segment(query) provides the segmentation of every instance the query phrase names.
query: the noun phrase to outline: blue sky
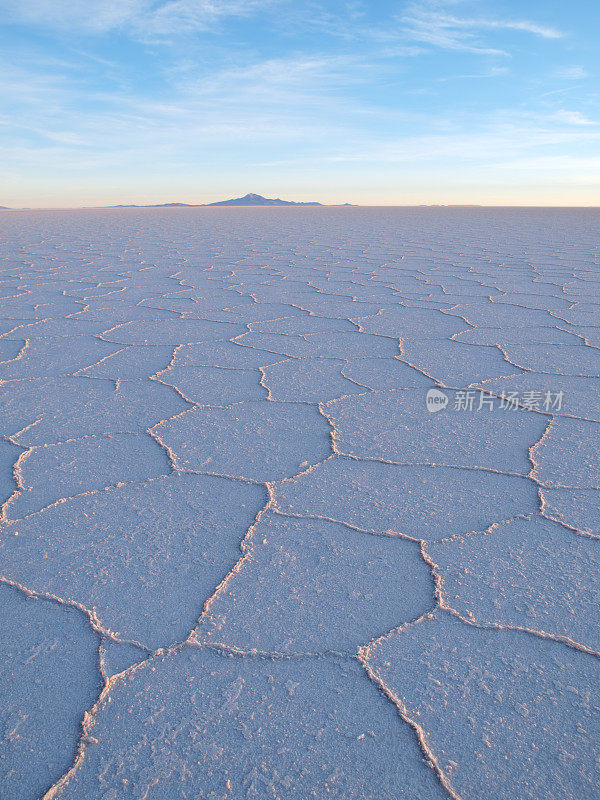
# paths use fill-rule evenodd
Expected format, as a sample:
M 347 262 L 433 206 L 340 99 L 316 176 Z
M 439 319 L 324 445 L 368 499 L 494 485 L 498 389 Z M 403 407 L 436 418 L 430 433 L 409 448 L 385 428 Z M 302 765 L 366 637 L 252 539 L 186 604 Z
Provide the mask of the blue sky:
M 600 5 L 596 0 L 423 0 L 391 2 L 269 0 L 0 0 L 1 27 L 0 204 L 14 206 L 72 206 L 120 203 L 205 202 L 250 192 L 301 200 L 379 204 L 462 203 L 568 205 L 600 205 L 600 100 L 598 32 Z

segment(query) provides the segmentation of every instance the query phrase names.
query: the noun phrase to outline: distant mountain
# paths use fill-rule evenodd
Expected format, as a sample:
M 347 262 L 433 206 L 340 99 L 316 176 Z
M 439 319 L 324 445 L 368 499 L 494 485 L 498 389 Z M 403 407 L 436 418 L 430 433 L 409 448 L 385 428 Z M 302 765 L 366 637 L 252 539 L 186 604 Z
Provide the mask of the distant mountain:
M 257 194 L 249 193 L 242 197 L 206 204 L 209 206 L 279 206 L 300 205 L 321 206 L 322 204 L 318 202 L 303 202 L 287 201 L 276 198 L 275 199 L 267 198 Z
M 138 205 L 140 204 L 119 205 L 109 206 L 109 208 L 162 208 L 181 207 L 192 208 L 214 206 L 323 206 L 324 204 L 315 201 L 309 202 L 304 202 L 288 201 L 277 198 L 266 198 L 260 195 L 248 192 L 245 196 L 206 204 L 192 204 L 175 202 L 169 203 Z M 350 203 L 345 203 L 344 206 L 350 206 Z
M 110 206 L 110 208 L 152 208 L 175 207 L 198 207 L 192 204 L 180 203 L 177 202 L 173 203 L 154 204 L 146 205 L 130 204 L 126 205 L 122 204 L 113 206 Z

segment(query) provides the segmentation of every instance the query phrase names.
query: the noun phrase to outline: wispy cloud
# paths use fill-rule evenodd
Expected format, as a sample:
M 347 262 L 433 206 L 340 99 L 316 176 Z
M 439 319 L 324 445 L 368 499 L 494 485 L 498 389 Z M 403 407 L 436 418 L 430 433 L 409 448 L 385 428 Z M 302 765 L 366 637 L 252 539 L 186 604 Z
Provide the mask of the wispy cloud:
M 587 78 L 589 74 L 586 69 L 579 65 L 574 65 L 558 68 L 554 72 L 555 77 L 562 80 L 581 80 Z
M 249 15 L 265 7 L 273 5 L 277 0 L 169 0 L 169 1 L 140 15 L 135 18 L 133 27 L 140 37 L 164 36 L 208 29 L 222 18 L 227 17 L 240 17 Z
M 6 20 L 36 26 L 72 30 L 82 30 L 88 33 L 106 33 L 113 30 L 120 29 L 136 38 L 158 37 L 198 30 L 208 29 L 221 18 L 229 16 L 243 16 L 273 4 L 277 0 L 169 0 L 157 4 L 151 0 L 0 0 L 0 9 Z
M 331 160 L 338 162 L 393 163 L 413 164 L 418 162 L 438 164 L 446 162 L 467 164 L 471 162 L 483 164 L 497 164 L 502 159 L 511 160 L 526 153 L 528 159 L 554 156 L 556 149 L 568 148 L 574 152 L 587 146 L 596 149 L 600 140 L 600 131 L 591 121 L 575 122 L 583 117 L 574 112 L 561 114 L 524 114 L 520 117 L 512 111 L 499 112 L 478 124 L 473 121 L 471 129 L 464 123 L 457 129 L 429 135 L 401 137 L 396 141 L 378 141 L 352 150 L 348 149 L 330 156 Z
M 593 120 L 589 118 L 584 114 L 578 111 L 563 109 L 559 109 L 554 115 L 557 120 L 568 125 L 583 126 L 596 125 L 597 123 Z
M 568 173 L 571 181 L 574 177 L 578 182 L 587 181 L 597 183 L 600 170 L 600 157 L 591 157 L 560 154 L 558 155 L 522 158 L 502 162 L 497 165 L 506 170 L 540 172 L 563 172 Z
M 447 13 L 447 5 L 436 2 L 411 3 L 400 20 L 405 35 L 412 40 L 437 48 L 470 52 L 485 55 L 509 55 L 506 50 L 490 46 L 482 40 L 481 34 L 486 31 L 518 31 L 549 39 L 558 39 L 563 35 L 559 30 L 536 23 L 524 20 L 502 19 L 493 19 L 481 17 L 458 17 Z
M 0 9 L 6 22 L 15 22 L 32 26 L 53 28 L 80 29 L 89 32 L 105 32 L 118 27 L 128 22 L 147 11 L 151 4 L 145 0 L 87 0 L 83 3 L 79 0 L 0 0 Z
M 70 76 L 47 74 L 43 77 L 5 64 L 0 87 L 11 112 L 0 124 L 4 126 L 4 139 L 14 145 L 13 157 L 29 164 L 51 161 L 55 166 L 142 163 L 151 153 L 164 164 L 174 158 L 194 165 L 210 149 L 237 149 L 243 141 L 242 160 L 261 147 L 320 147 L 332 137 L 352 129 L 356 119 L 368 112 L 363 103 L 349 99 L 341 88 L 366 81 L 372 68 L 356 56 L 300 56 L 272 59 L 198 73 L 197 69 L 177 70 L 169 92 L 163 97 L 141 97 L 129 90 L 95 95 L 94 107 L 81 114 L 81 103 L 86 102 L 87 87 L 73 82 Z
M 451 75 L 441 77 L 437 80 L 440 82 L 445 82 L 453 80 L 466 79 L 476 79 L 495 78 L 507 75 L 509 71 L 507 67 L 495 66 L 482 72 Z
M 366 81 L 375 72 L 375 68 L 359 56 L 315 54 L 270 59 L 215 71 L 199 78 L 191 74 L 182 87 L 187 93 L 205 97 L 214 96 L 238 103 L 247 100 L 270 102 L 276 101 L 296 106 L 300 100 L 308 95 L 316 101 L 318 97 L 326 97 L 332 102 L 331 94 L 342 87 Z

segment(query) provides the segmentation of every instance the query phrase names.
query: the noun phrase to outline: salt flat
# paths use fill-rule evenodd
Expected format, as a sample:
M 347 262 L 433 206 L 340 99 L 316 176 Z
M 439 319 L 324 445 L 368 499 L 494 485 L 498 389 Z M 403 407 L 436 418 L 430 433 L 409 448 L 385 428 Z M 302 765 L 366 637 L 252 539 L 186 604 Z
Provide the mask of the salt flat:
M 600 257 L 597 209 L 323 208 L 136 209 L 0 213 L 0 796 L 17 800 L 209 800 L 341 798 L 345 800 L 578 800 L 600 796 L 600 639 L 598 632 L 600 537 Z M 432 389 L 440 408 L 426 404 Z

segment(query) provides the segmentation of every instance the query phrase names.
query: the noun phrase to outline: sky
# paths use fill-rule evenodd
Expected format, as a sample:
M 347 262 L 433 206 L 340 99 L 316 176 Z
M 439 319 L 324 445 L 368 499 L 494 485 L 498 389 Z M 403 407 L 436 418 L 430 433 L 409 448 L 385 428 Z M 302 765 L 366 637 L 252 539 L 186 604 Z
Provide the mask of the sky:
M 251 192 L 293 200 L 374 205 L 452 204 L 519 205 L 600 205 L 600 50 L 598 43 L 600 4 L 595 0 L 349 0 L 0 0 L 0 206 L 65 207 L 129 203 L 210 202 Z

